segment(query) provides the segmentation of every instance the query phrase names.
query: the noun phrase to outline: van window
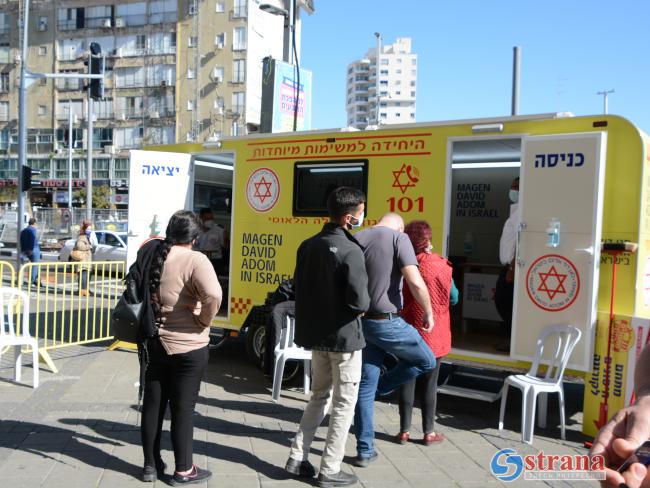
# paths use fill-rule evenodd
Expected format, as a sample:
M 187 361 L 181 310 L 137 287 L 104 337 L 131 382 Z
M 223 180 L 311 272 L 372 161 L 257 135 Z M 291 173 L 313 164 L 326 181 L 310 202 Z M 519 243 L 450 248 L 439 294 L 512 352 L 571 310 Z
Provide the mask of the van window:
M 332 190 L 340 186 L 347 186 L 360 189 L 367 195 L 367 178 L 368 160 L 347 160 L 345 161 L 325 161 L 317 163 L 296 163 L 294 170 L 294 186 L 293 215 L 300 216 L 327 216 L 327 198 Z

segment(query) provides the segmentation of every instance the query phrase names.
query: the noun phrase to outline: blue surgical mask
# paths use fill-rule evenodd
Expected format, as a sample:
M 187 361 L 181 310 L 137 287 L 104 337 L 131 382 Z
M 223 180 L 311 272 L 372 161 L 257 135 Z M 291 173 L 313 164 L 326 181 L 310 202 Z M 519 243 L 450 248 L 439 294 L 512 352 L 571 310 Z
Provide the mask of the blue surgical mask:
M 351 216 L 358 221 L 356 222 L 358 223 L 354 224 L 351 221 L 350 224 L 349 224 L 351 228 L 360 228 L 363 224 L 364 217 L 365 211 L 363 211 L 359 217 L 357 217 Z
M 514 204 L 518 203 L 519 199 L 519 190 L 510 189 L 509 192 L 509 197 L 510 201 Z

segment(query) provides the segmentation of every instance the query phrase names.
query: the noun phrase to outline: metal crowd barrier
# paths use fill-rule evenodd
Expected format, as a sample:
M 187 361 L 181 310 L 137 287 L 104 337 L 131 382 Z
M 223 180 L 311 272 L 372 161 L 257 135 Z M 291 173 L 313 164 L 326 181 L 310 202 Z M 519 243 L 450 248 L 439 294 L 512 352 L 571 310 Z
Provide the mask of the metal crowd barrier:
M 49 262 L 27 263 L 20 268 L 18 276 L 20 288 L 30 294 L 30 332 L 39 341 L 39 355 L 53 372 L 59 372 L 50 355 L 50 351 L 71 346 L 79 346 L 112 339 L 112 332 L 110 328 L 110 315 L 123 291 L 123 281 L 126 263 L 119 261 L 108 261 L 104 262 Z M 81 287 L 84 273 L 87 281 L 86 287 Z M 36 274 L 34 283 L 31 278 L 35 268 Z

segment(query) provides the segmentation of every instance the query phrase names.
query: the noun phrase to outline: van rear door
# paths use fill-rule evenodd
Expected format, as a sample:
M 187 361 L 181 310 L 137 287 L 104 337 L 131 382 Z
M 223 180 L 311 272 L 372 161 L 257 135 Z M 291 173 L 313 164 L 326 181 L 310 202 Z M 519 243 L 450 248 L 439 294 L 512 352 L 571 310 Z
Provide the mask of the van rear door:
M 169 219 L 174 212 L 181 209 L 192 209 L 191 192 L 192 175 L 191 154 L 166 152 L 132 150 L 130 156 L 130 166 L 127 257 L 128 267 L 134 261 L 139 248 L 148 239 L 163 235 Z
M 516 359 L 531 360 L 535 353 L 537 336 L 545 326 L 566 324 L 579 328 L 583 333 L 568 366 L 573 369 L 588 371 L 591 367 L 593 336 L 595 327 L 600 250 L 606 139 L 606 133 L 581 133 L 577 134 L 524 137 L 522 147 L 520 202 L 521 222 L 518 241 L 511 356 Z

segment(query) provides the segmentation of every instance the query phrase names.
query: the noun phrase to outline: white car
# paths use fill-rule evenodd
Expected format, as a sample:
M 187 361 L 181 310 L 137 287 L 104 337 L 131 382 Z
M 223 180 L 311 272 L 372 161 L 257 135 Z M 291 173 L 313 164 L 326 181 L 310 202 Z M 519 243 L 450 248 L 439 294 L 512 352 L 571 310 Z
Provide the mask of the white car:
M 92 261 L 126 261 L 127 250 L 126 241 L 127 232 L 116 232 L 105 230 L 94 231 L 97 237 L 98 245 L 92 257 Z M 59 261 L 70 262 L 70 254 L 74 247 L 77 238 L 66 240 L 59 254 Z

